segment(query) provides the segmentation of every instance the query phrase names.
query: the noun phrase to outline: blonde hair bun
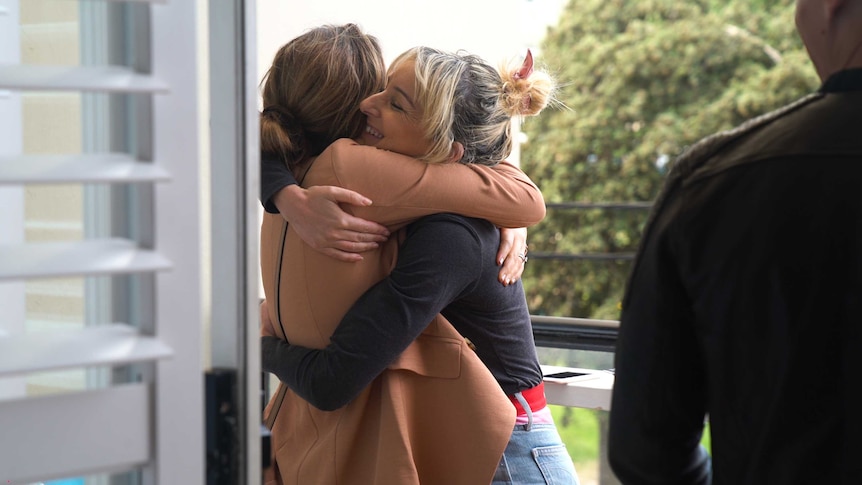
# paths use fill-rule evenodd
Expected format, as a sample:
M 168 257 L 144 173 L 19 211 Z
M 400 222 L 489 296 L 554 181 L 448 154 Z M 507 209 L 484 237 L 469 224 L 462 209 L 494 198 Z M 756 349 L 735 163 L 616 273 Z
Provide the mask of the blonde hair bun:
M 523 77 L 518 75 L 524 65 L 524 60 L 514 58 L 500 66 L 499 70 L 503 83 L 502 103 L 511 116 L 534 116 L 538 114 L 553 101 L 556 87 L 553 78 L 544 70 L 531 67 L 529 75 Z M 528 60 L 532 67 L 532 54 L 528 51 Z

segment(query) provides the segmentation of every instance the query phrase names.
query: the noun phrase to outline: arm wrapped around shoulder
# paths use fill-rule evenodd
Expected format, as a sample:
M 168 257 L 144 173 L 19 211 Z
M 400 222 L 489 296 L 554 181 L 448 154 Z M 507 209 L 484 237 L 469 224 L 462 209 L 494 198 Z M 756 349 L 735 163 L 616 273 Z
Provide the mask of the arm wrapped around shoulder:
M 425 215 L 448 212 L 487 220 L 501 227 L 529 227 L 541 221 L 545 214 L 545 205 L 541 192 L 533 181 L 514 165 L 502 162 L 492 167 L 472 164 L 468 165 L 454 163 L 430 164 L 399 154 L 357 144 L 349 140 L 339 140 L 324 151 L 309 171 L 306 179 L 307 185 L 338 185 L 363 194 L 373 201 L 372 206 L 347 208 L 357 216 L 392 227 L 398 227 Z

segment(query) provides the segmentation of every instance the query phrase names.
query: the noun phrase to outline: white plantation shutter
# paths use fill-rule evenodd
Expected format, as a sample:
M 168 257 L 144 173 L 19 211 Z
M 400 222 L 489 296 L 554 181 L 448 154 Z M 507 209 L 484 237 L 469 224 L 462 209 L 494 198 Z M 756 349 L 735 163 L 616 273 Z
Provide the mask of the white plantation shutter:
M 28 483 L 59 478 L 138 470 L 143 484 L 204 484 L 204 403 L 202 357 L 202 305 L 200 168 L 198 39 L 196 1 L 80 1 L 82 38 L 110 29 L 131 29 L 131 37 L 100 65 L 95 55 L 79 66 L 25 64 L 20 60 L 19 29 L 20 0 L 0 0 L 0 397 L 0 474 L 0 483 Z M 45 332 L 33 332 L 25 326 L 24 282 L 49 278 L 85 277 L 90 285 L 99 276 L 117 278 L 110 291 L 88 291 L 88 313 L 104 305 L 108 316 L 127 315 L 123 320 Z M 40 92 L 83 93 L 83 130 L 89 134 L 82 153 L 23 154 L 21 97 Z M 29 243 L 24 236 L 24 194 L 28 187 L 50 184 L 85 185 L 87 229 L 83 238 Z M 122 382 L 51 395 L 27 395 L 22 381 L 35 372 L 133 365 L 135 378 Z M 124 25 L 117 26 L 107 7 L 123 8 Z M 119 149 L 107 132 L 124 134 Z M 99 116 L 117 108 L 122 115 Z M 104 45 L 105 40 L 90 40 L 94 46 Z

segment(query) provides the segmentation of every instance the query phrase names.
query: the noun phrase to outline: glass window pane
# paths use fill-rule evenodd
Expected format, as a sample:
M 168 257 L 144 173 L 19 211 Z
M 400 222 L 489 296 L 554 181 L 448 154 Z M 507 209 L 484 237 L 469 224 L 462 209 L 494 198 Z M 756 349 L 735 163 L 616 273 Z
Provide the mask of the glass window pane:
M 80 25 L 77 2 L 65 2 L 41 0 L 20 2 L 20 63 L 27 65 L 76 65 L 80 63 Z M 43 92 L 24 92 L 21 97 L 22 150 L 24 155 L 80 153 L 82 144 L 81 133 L 81 95 L 77 93 Z M 24 242 L 72 241 L 83 239 L 83 188 L 79 185 L 32 185 L 24 188 Z M 79 278 L 28 280 L 25 284 L 26 332 L 48 332 L 84 326 L 84 278 Z M 87 387 L 84 368 L 70 371 L 34 374 L 27 377 L 26 392 L 31 395 Z
M 122 19 L 140 11 L 119 3 L 60 0 L 29 0 L 20 2 L 19 33 L 20 65 L 88 65 L 125 64 L 133 49 L 130 33 Z M 135 127 L 130 114 L 136 98 L 131 95 L 42 91 L 25 91 L 20 94 L 20 141 L 15 140 L 24 155 L 62 155 L 115 151 L 131 152 L 128 140 Z M 24 243 L 68 242 L 116 236 L 129 238 L 126 213 L 134 193 L 126 186 L 68 184 L 26 185 L 23 190 Z M 25 282 L 25 331 L 30 332 L 52 332 L 108 323 L 130 321 L 128 315 L 118 315 L 113 302 L 122 301 L 120 306 L 127 308 L 134 304 L 134 295 L 130 295 L 129 277 L 72 277 L 52 279 L 33 279 Z M 101 368 L 33 374 L 26 377 L 26 393 L 41 394 L 99 387 L 128 379 L 120 376 L 133 375 Z

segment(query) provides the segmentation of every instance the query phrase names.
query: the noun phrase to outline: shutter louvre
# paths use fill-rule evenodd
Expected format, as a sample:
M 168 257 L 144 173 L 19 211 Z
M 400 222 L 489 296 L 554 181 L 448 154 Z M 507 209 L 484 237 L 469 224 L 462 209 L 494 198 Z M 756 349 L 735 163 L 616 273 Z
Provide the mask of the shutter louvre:
M 8 65 L 0 65 L 0 88 L 28 91 L 46 90 L 51 91 L 98 92 L 115 93 L 166 93 L 170 90 L 165 83 L 151 76 L 139 74 L 128 68 L 117 66 L 61 66 L 39 65 Z
M 6 439 L 0 440 L 0 454 L 3 458 L 3 479 L 11 483 L 30 483 L 52 477 L 66 477 L 78 474 L 86 475 L 96 470 L 128 469 L 146 463 L 150 455 L 152 419 L 150 409 L 152 394 L 147 383 L 138 383 L 91 391 L 0 402 L 0 426 Z M 69 446 L 85 437 L 87 446 Z
M 173 354 L 172 350 L 155 338 L 141 335 L 131 326 L 124 324 L 113 324 L 103 326 L 45 332 L 32 332 L 0 338 L 0 378 L 9 376 L 34 372 L 52 371 L 96 365 L 122 365 L 140 362 L 153 361 L 169 357 Z
M 13 107 L 5 111 L 3 147 L 0 163 L 0 191 L 9 191 L 15 206 L 3 223 L 12 225 L 13 236 L 0 243 L 0 285 L 16 289 L 0 295 L 0 302 L 46 296 L 45 308 L 69 304 L 62 298 L 24 290 L 25 279 L 110 276 L 73 283 L 83 290 L 70 307 L 84 303 L 82 318 L 77 307 L 62 315 L 64 329 L 38 330 L 32 308 L 11 313 L 12 324 L 0 329 L 0 376 L 15 384 L 0 403 L 0 480 L 21 483 L 135 471 L 142 484 L 204 483 L 203 374 L 201 352 L 201 233 L 198 80 L 198 2 L 153 0 L 84 2 L 67 23 L 80 29 L 80 66 L 19 63 L 27 48 L 25 24 L 20 22 L 19 6 L 28 0 L 0 0 L 0 12 L 23 30 L 0 29 L 0 45 L 14 45 L 0 51 L 0 101 Z M 27 376 L 36 372 L 70 370 L 85 374 L 87 389 L 35 396 Z M 24 233 L 27 222 L 67 222 L 84 228 L 85 240 L 38 241 Z M 139 184 L 110 190 L 84 188 L 82 199 L 72 203 L 50 190 L 25 192 L 31 184 Z M 24 195 L 43 211 L 42 220 L 24 212 Z M 135 364 L 126 377 L 98 368 Z M 42 102 L 62 101 L 58 117 Z M 18 93 L 48 91 L 48 96 Z M 27 114 L 22 101 L 33 101 Z
M 170 174 L 157 164 L 138 162 L 130 155 L 118 153 L 66 155 L 25 155 L 13 157 L 0 157 L 0 185 L 70 183 L 124 183 L 157 182 L 170 180 Z
M 151 272 L 169 269 L 172 265 L 166 258 L 154 251 L 137 248 L 134 242 L 119 238 L 110 238 L 68 242 L 50 242 L 15 244 L 0 244 L 0 281 L 6 280 L 51 277 L 61 277 L 85 275 L 98 275 Z

